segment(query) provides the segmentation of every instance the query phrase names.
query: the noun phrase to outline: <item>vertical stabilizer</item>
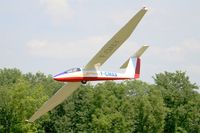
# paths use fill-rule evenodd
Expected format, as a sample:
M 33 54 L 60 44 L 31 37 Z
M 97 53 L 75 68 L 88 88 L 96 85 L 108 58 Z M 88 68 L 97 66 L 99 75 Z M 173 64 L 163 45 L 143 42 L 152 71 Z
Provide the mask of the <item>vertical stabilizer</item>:
M 125 75 L 131 78 L 139 78 L 140 76 L 140 66 L 141 62 L 140 58 L 130 57 L 127 67 L 125 73 Z
M 126 76 L 130 77 L 131 78 L 135 78 L 135 79 L 140 77 L 140 73 L 141 61 L 140 57 L 149 46 L 145 45 L 143 46 L 132 56 L 119 68 L 123 68 L 121 69 L 126 68 L 125 75 Z

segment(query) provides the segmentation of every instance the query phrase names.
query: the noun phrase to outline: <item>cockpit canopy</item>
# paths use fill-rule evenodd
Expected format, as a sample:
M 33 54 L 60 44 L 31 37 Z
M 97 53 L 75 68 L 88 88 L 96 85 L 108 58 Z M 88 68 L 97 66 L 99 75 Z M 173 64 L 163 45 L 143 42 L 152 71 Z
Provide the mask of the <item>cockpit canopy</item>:
M 65 71 L 64 73 L 70 73 L 77 72 L 81 71 L 81 68 L 72 68 L 70 69 Z

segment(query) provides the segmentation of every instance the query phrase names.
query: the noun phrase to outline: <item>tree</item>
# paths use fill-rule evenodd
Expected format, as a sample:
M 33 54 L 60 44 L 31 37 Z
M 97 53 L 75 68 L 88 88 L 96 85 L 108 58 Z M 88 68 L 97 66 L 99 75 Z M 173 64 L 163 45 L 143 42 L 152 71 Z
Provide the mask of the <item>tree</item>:
M 106 132 L 135 132 L 183 132 L 191 132 L 193 133 L 200 132 L 200 94 L 195 91 L 198 87 L 197 85 L 190 82 L 188 76 L 183 72 L 178 71 L 174 73 L 166 72 L 158 74 L 154 77 L 155 84 L 146 83 L 139 80 L 132 80 L 119 83 L 113 82 L 108 82 L 100 83 L 94 86 L 87 84 L 88 85 L 83 85 L 72 95 L 54 109 L 37 120 L 33 123 L 28 123 L 24 121 L 29 118 L 30 118 L 37 109 L 63 85 L 62 83 L 56 82 L 52 79 L 51 75 L 47 76 L 39 72 L 35 74 L 30 73 L 26 74 L 22 74 L 18 69 L 0 69 L 0 132 Z
M 165 109 L 160 91 L 152 85 L 149 85 L 143 82 L 139 81 L 128 81 L 130 82 L 123 83 L 107 82 L 99 84 L 93 87 L 88 85 L 82 86 L 65 102 L 52 111 L 51 118 L 51 123 L 54 123 L 56 130 L 62 132 L 148 132 L 162 132 L 164 127 Z M 156 122 L 159 121 L 159 124 Z
M 0 86 L 6 86 L 17 83 L 18 81 L 18 79 L 20 79 L 22 75 L 21 71 L 15 68 L 14 69 L 10 69 L 4 68 L 5 69 L 0 69 Z
M 135 115 L 134 120 L 134 125 L 135 127 L 134 132 L 144 132 L 142 133 L 149 132 L 162 132 L 163 130 L 164 124 L 164 120 L 167 110 L 164 104 L 161 93 L 158 87 L 154 86 L 155 85 L 150 85 L 144 82 L 138 81 L 130 81 L 132 82 L 127 82 L 127 85 L 129 92 L 131 102 L 130 103 L 134 109 L 134 114 L 131 115 Z
M 53 80 L 50 81 L 44 74 L 35 74 L 37 75 L 29 74 L 28 76 L 23 74 L 17 69 L 0 69 L 0 80 L 1 78 L 0 91 L 0 131 L 5 132 L 18 132 L 39 131 L 37 130 L 43 131 L 42 122 L 48 117 L 43 117 L 40 122 L 36 122 L 35 124 L 31 124 L 24 121 L 29 118 L 36 110 L 39 107 L 48 99 L 47 91 L 46 87 L 48 83 L 54 84 Z M 53 91 L 52 87 L 51 89 L 50 87 L 51 92 Z
M 200 114 L 199 110 L 200 110 L 199 98 L 199 94 L 195 91 L 199 87 L 197 85 L 190 82 L 188 76 L 186 76 L 185 72 L 177 71 L 174 73 L 167 72 L 161 73 L 156 75 L 154 79 L 157 86 L 161 87 L 163 89 L 161 89 L 165 105 L 168 109 L 169 111 L 165 119 L 165 132 L 188 131 L 186 132 L 200 132 L 200 125 L 199 127 L 200 119 Z
M 26 81 L 20 80 L 19 81 L 11 87 L 13 88 L 6 91 L 4 91 L 6 90 L 1 88 L 0 94 L 1 96 L 0 110 L 1 114 L 1 118 L 0 125 L 2 125 L 2 131 L 9 132 L 22 132 L 35 131 L 37 126 L 33 126 L 29 123 L 25 122 L 25 120 L 29 118 L 30 114 L 31 116 L 36 107 L 42 103 L 47 99 L 47 95 L 44 94 L 42 86 L 37 86 L 36 84 L 35 88 L 30 88 L 30 86 Z

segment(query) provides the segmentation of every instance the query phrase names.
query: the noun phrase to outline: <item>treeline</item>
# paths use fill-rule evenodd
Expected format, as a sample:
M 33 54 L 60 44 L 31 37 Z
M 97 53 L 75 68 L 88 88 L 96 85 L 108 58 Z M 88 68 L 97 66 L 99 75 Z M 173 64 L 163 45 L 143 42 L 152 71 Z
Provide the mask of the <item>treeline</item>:
M 47 76 L 42 73 L 38 73 L 34 74 L 30 73 L 24 74 L 18 69 L 0 69 L 0 132 L 56 132 L 99 132 L 108 133 L 113 132 L 126 133 L 131 132 L 135 133 L 138 132 L 143 133 L 147 132 L 157 133 L 162 132 L 171 133 L 175 132 L 186 133 L 200 133 L 200 94 L 195 90 L 199 89 L 197 85 L 190 82 L 189 78 L 184 72 L 178 71 L 172 73 L 166 72 L 154 75 L 155 84 L 151 84 L 137 80 L 124 81 L 123 83 L 107 82 L 101 83 L 94 86 L 89 84 L 81 86 L 76 92 L 60 105 L 39 119 L 34 123 L 27 123 L 25 120 L 29 118 L 41 105 L 59 89 L 64 84 L 52 80 L 51 75 Z

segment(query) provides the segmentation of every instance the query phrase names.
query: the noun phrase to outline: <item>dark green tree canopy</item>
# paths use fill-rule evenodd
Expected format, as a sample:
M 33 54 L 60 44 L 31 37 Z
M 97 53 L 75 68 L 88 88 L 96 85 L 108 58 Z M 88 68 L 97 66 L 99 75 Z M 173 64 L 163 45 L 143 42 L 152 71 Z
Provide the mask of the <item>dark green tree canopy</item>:
M 191 82 L 185 72 L 177 71 L 173 73 L 171 72 L 167 72 L 156 74 L 154 78 L 156 84 L 151 84 L 138 80 L 133 80 L 121 82 L 122 83 L 108 82 L 100 83 L 96 85 L 83 85 L 71 96 L 65 101 L 54 109 L 43 116 L 34 123 L 29 123 L 25 122 L 40 106 L 60 88 L 64 84 L 53 81 L 51 75 L 47 76 L 39 72 L 35 74 L 30 73 L 24 74 L 19 69 L 0 69 L 0 132 L 106 132 L 120 132 L 139 132 L 143 133 L 148 132 L 193 132 L 195 133 L 200 132 L 200 94 L 195 90 L 199 89 L 197 85 Z

